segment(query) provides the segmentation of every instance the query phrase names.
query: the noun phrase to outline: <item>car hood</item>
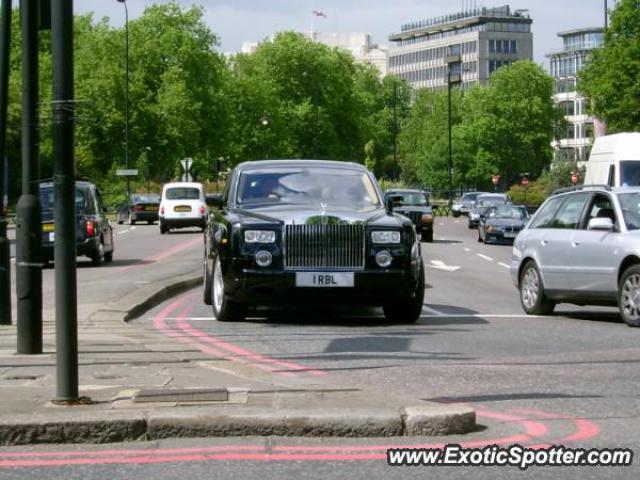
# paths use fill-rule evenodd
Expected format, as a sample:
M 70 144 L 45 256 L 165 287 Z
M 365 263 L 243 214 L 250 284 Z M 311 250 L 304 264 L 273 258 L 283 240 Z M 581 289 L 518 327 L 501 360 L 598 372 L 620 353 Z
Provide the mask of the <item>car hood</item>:
M 244 223 L 263 223 L 269 220 L 289 225 L 314 225 L 329 224 L 333 225 L 346 224 L 400 225 L 405 222 L 397 215 L 388 215 L 384 208 L 372 208 L 361 210 L 345 207 L 318 206 L 314 207 L 306 205 L 287 206 L 279 205 L 278 206 L 264 207 L 253 209 L 233 209 L 233 212 L 241 217 Z

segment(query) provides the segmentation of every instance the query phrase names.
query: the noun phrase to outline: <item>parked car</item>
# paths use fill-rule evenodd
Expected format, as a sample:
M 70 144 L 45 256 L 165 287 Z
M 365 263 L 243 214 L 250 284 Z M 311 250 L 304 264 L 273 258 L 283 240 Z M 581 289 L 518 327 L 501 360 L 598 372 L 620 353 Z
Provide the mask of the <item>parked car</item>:
M 159 214 L 160 196 L 156 194 L 132 194 L 127 201 L 118 207 L 117 212 L 117 223 L 122 224 L 125 222 L 133 226 L 136 222 L 145 221 L 150 225 L 159 220 Z
M 503 204 L 510 204 L 511 202 L 509 198 L 506 194 L 488 193 L 490 194 L 480 194 L 476 199 L 476 203 L 469 212 L 468 219 L 468 228 L 470 229 L 477 228 L 480 220 L 480 216 L 491 206 Z
M 405 216 L 411 219 L 415 227 L 416 231 L 420 236 L 422 241 L 429 242 L 433 242 L 434 220 L 433 211 L 429 201 L 429 194 L 421 190 L 401 189 L 392 189 L 385 192 L 384 197 L 386 203 L 392 195 L 402 199 L 401 205 L 392 207 L 394 212 Z
M 206 226 L 207 218 L 207 210 L 204 191 L 202 184 L 194 182 L 176 182 L 164 184 L 160 206 L 159 215 L 160 233 L 164 234 L 168 232 L 173 228 L 198 227 L 204 231 Z
M 478 241 L 486 243 L 505 243 L 512 244 L 517 235 L 524 227 L 529 219 L 529 215 L 525 206 L 512 205 L 507 204 L 503 205 L 496 205 L 488 208 L 483 215 L 481 213 L 478 229 Z
M 618 306 L 623 320 L 631 326 L 640 326 L 640 187 L 622 187 L 616 188 L 584 186 L 555 194 L 547 199 L 515 240 L 511 264 L 511 276 L 520 293 L 521 304 L 527 314 L 550 314 L 557 303 L 571 303 L 579 305 L 599 305 Z
M 452 212 L 453 216 L 457 218 L 463 215 L 468 215 L 470 211 L 475 205 L 477 197 L 480 195 L 487 193 L 488 192 L 467 192 L 462 195 L 452 206 Z
M 418 240 L 412 222 L 404 216 L 393 213 L 390 201 L 385 205 L 381 191 L 372 174 L 364 167 L 355 163 L 309 160 L 282 160 L 274 161 L 247 162 L 236 166 L 230 174 L 224 195 L 207 197 L 212 210 L 205 236 L 204 269 L 204 303 L 211 304 L 217 321 L 244 320 L 248 305 L 268 305 L 297 302 L 337 303 L 342 302 L 382 306 L 386 317 L 393 322 L 415 322 L 421 315 L 425 288 L 424 268 Z
M 113 231 L 104 209 L 100 192 L 94 183 L 86 181 L 76 181 L 75 186 L 76 226 L 76 244 L 77 256 L 88 256 L 96 267 L 104 262 L 111 262 L 114 254 L 114 240 Z M 39 187 L 39 193 L 42 210 L 42 255 L 45 263 L 54 260 L 54 245 L 56 232 L 54 218 L 54 207 L 55 203 L 54 186 L 53 182 L 42 182 Z

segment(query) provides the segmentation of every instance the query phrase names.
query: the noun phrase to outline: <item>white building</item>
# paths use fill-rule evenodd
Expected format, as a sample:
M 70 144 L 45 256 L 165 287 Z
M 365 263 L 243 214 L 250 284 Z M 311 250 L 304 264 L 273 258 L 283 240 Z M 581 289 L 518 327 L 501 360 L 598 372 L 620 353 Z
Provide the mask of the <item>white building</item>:
M 557 33 L 563 39 L 563 48 L 546 56 L 550 59 L 550 72 L 555 81 L 555 88 L 554 101 L 563 111 L 568 124 L 563 136 L 552 144 L 555 150 L 554 161 L 587 162 L 589 155 L 594 135 L 594 118 L 588 114 L 589 107 L 587 98 L 577 93 L 577 84 L 580 70 L 588 60 L 592 50 L 601 46 L 603 41 L 603 28 L 585 28 Z
M 533 56 L 533 37 L 531 31 L 532 20 L 524 9 L 512 12 L 509 5 L 495 8 L 478 8 L 458 13 L 402 25 L 401 32 L 390 35 L 389 39 L 394 45 L 389 48 L 389 72 L 407 80 L 415 88 L 441 88 L 446 86 L 448 82 L 460 84 L 465 88 L 477 83 L 486 84 L 491 74 L 500 67 L 522 59 L 532 60 Z
M 381 76 L 387 75 L 387 49 L 374 44 L 370 35 L 366 33 L 336 33 L 313 31 L 301 33 L 307 38 L 333 48 L 340 48 L 349 51 L 352 55 L 356 63 L 369 63 L 377 67 Z M 255 52 L 259 44 L 256 42 L 244 42 L 242 48 L 241 52 L 250 54 Z M 273 36 L 269 39 L 273 40 Z

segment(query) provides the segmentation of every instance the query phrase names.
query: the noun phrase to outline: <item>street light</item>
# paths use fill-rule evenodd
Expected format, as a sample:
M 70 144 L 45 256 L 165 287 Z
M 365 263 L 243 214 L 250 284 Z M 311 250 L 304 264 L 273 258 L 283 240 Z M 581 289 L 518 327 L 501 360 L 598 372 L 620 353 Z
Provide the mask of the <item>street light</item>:
M 125 168 L 129 169 L 129 40 L 128 17 L 128 9 L 126 0 L 117 0 L 118 2 L 123 4 L 125 11 Z M 130 197 L 130 177 L 127 175 L 127 197 Z
M 447 73 L 448 106 L 448 185 L 449 205 L 451 205 L 453 196 L 452 175 L 453 166 L 452 165 L 452 97 L 451 99 L 452 84 L 457 84 L 461 83 L 462 79 L 461 71 L 452 75 L 453 66 L 461 67 L 461 58 L 459 52 L 450 52 L 446 59 L 448 68 Z

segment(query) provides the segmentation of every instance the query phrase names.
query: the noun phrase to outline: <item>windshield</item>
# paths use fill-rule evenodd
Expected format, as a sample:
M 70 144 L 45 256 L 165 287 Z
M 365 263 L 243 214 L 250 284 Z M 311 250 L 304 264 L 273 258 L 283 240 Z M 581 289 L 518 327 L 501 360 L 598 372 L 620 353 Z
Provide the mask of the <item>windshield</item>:
M 500 205 L 496 207 L 492 213 L 492 218 L 501 219 L 524 220 L 528 218 L 528 214 L 527 210 L 523 207 L 519 207 L 510 205 Z
M 403 206 L 429 206 L 428 196 L 421 192 L 391 192 L 390 195 L 397 196 L 401 196 L 403 199 Z
M 55 205 L 55 197 L 54 188 L 50 186 L 45 187 L 40 187 L 40 197 L 41 207 L 43 211 L 49 210 L 53 210 Z M 75 193 L 75 198 L 76 212 L 82 212 L 86 210 L 87 206 L 87 200 L 84 191 L 80 189 L 76 188 Z
M 640 230 L 640 192 L 636 192 L 634 193 L 627 193 L 618 195 L 623 214 L 624 221 L 628 230 Z
M 237 194 L 237 205 L 251 207 L 255 206 L 284 204 L 342 206 L 360 209 L 380 206 L 380 201 L 376 189 L 369 176 L 361 171 L 327 167 L 292 167 L 288 168 L 254 170 L 242 173 L 239 180 Z
M 166 190 L 165 195 L 166 200 L 196 200 L 200 198 L 200 191 L 198 188 L 188 187 L 174 187 Z
M 488 206 L 492 205 L 505 204 L 507 203 L 507 199 L 503 196 L 483 196 L 478 198 L 478 204 L 481 206 Z
M 620 186 L 640 186 L 640 161 L 620 161 Z
M 159 195 L 137 195 L 133 196 L 133 203 L 159 203 L 160 199 Z
M 477 198 L 479 194 L 477 193 L 467 193 L 462 196 L 460 202 L 463 203 L 469 203 L 474 202 Z

